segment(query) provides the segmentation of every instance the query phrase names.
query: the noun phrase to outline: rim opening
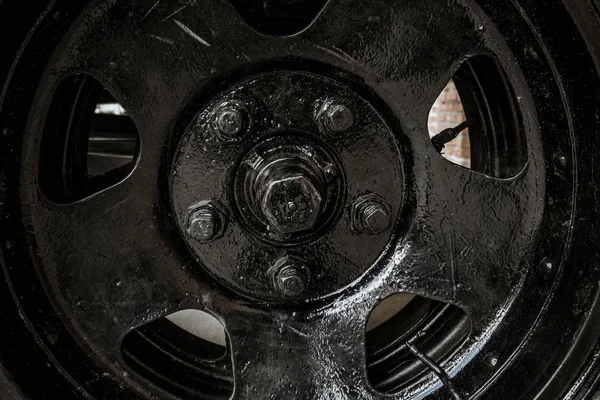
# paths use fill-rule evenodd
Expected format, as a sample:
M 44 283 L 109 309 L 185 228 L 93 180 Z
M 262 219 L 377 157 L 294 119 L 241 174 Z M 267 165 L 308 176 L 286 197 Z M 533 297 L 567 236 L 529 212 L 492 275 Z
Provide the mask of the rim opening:
M 213 399 L 229 398 L 233 391 L 233 369 L 229 354 L 227 334 L 220 323 L 210 315 L 197 310 L 183 310 L 134 330 L 127 335 L 122 343 L 121 352 L 125 361 L 135 372 L 149 381 L 184 399 L 204 398 Z
M 40 156 L 39 180 L 42 193 L 49 199 L 57 203 L 70 203 L 82 199 L 109 187 L 126 178 L 134 170 L 140 151 L 140 136 L 133 121 L 105 87 L 91 76 L 82 74 L 63 79 L 56 90 L 45 125 Z
M 139 136 L 136 126 L 125 110 L 105 87 L 101 93 L 92 117 L 87 152 L 87 175 L 96 176 L 105 174 L 112 170 L 134 163 L 139 147 Z
M 227 339 L 224 327 L 214 316 L 202 311 L 201 310 L 190 310 L 182 310 L 164 317 L 180 328 L 197 337 L 206 341 L 222 347 L 224 352 L 218 358 L 224 355 Z
M 527 161 L 527 153 L 524 126 L 518 105 L 519 99 L 514 93 L 508 78 L 498 62 L 490 57 L 481 55 L 470 58 L 462 64 L 440 94 L 431 108 L 428 117 L 428 129 L 432 144 L 438 153 L 448 161 L 487 175 L 498 178 L 509 178 L 517 175 L 524 167 Z
M 503 69 L 496 60 L 488 56 L 480 55 L 470 58 L 462 64 L 450 81 L 456 86 L 456 95 L 459 99 L 465 116 L 466 126 L 459 127 L 461 131 L 468 127 L 468 133 L 470 169 L 497 178 L 510 178 L 516 176 L 525 166 L 527 162 L 527 147 L 524 123 L 518 103 L 521 99 L 515 95 L 512 85 Z M 460 107 L 454 103 L 457 114 Z
M 453 81 L 451 79 L 435 101 L 430 111 L 428 119 L 428 128 L 430 137 L 432 140 L 435 136 L 448 129 L 454 129 L 467 120 L 460 96 Z M 467 168 L 471 168 L 471 153 L 469 131 L 468 125 L 464 130 L 457 132 L 457 136 L 445 143 L 441 153 L 442 156 L 449 161 Z
M 455 306 L 421 297 L 403 293 L 398 293 L 385 298 L 371 311 L 366 327 L 367 371 L 369 381 L 376 390 L 383 393 L 395 393 L 435 373 L 411 351 L 410 347 L 416 348 L 438 365 L 451 358 L 468 339 L 471 329 L 470 319 L 464 311 Z
M 278 36 L 289 35 L 297 33 L 306 28 L 324 6 L 327 0 L 297 0 L 293 1 L 279 0 L 230 0 L 235 8 L 248 25 L 262 33 Z

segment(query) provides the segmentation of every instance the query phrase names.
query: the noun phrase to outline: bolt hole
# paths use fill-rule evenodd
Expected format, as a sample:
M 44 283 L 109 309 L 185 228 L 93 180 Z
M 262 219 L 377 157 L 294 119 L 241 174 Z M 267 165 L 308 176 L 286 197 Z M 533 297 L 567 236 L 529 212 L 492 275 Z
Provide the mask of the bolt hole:
M 567 157 L 563 154 L 556 154 L 554 157 L 554 163 L 556 168 L 560 170 L 562 170 L 566 168 L 567 166 Z

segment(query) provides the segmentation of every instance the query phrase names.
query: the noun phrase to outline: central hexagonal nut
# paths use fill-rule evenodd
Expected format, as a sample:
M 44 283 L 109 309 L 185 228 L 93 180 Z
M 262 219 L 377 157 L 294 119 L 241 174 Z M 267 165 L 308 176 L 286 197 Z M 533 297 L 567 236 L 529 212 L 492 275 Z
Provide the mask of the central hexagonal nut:
M 292 174 L 284 177 L 273 179 L 266 183 L 267 186 L 260 203 L 261 210 L 271 227 L 283 234 L 297 232 L 307 230 L 312 228 L 316 225 L 321 209 L 323 199 L 321 194 L 315 185 L 304 174 Z

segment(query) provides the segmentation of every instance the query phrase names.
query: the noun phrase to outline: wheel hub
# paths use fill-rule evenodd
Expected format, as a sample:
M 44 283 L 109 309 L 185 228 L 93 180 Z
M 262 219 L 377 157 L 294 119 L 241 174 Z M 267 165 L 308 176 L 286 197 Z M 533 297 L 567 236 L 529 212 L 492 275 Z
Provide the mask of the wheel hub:
M 305 140 L 301 132 L 270 138 L 260 143 L 245 156 L 236 173 L 234 187 L 234 195 L 239 214 L 247 227 L 259 237 L 283 244 L 288 244 L 309 239 L 323 231 L 331 220 L 328 216 L 334 214 L 340 202 L 344 183 L 342 169 L 331 150 L 313 140 Z
M 177 219 L 186 241 L 202 267 L 228 286 L 248 295 L 272 300 L 318 298 L 338 290 L 358 277 L 376 261 L 393 234 L 392 226 L 402 208 L 404 176 L 400 152 L 396 139 L 379 113 L 363 98 L 348 87 L 327 77 L 308 73 L 279 71 L 260 75 L 233 85 L 213 98 L 192 120 L 182 138 L 172 170 L 172 199 Z

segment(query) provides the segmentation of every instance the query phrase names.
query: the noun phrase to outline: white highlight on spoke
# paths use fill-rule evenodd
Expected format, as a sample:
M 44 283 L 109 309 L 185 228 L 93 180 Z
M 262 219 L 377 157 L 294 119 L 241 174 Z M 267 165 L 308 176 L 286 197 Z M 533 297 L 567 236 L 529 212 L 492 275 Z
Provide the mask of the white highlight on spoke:
M 175 19 L 173 21 L 186 33 L 193 38 L 202 44 L 208 47 L 212 46 L 206 41 L 199 36 L 181 22 Z

